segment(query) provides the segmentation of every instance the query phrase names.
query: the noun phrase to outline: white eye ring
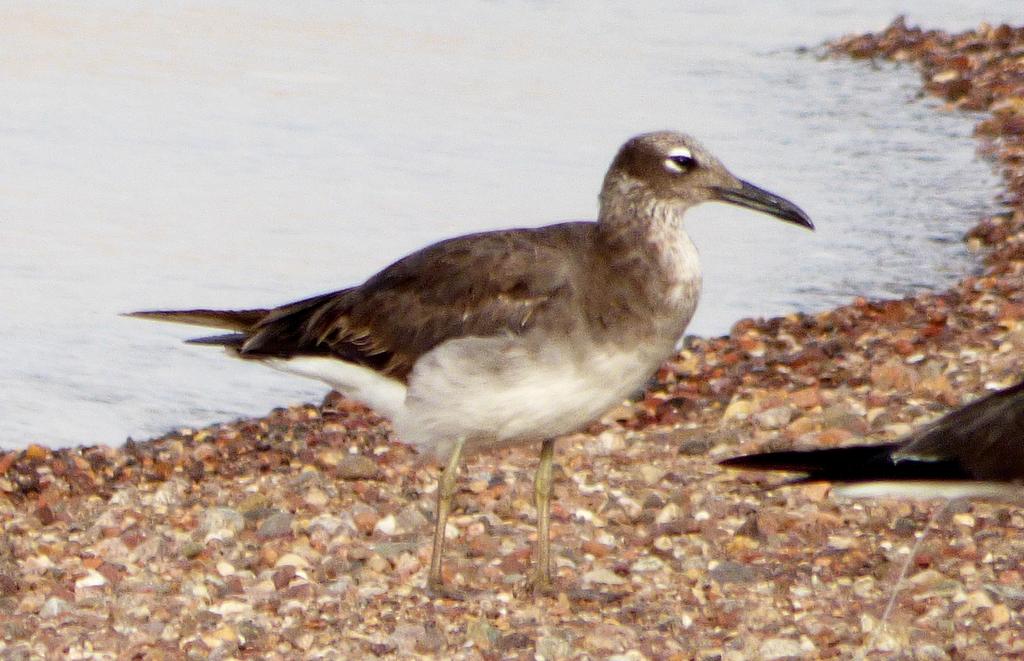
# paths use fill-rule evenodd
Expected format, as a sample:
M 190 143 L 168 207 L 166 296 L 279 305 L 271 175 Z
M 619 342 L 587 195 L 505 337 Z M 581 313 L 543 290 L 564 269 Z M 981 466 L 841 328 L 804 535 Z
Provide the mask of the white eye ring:
M 671 172 L 677 174 L 681 173 L 688 169 L 695 161 L 691 151 L 684 147 L 676 147 L 669 152 L 669 156 L 665 159 L 663 163 L 666 169 Z
M 683 172 L 685 169 L 671 158 L 666 158 L 663 163 L 665 168 L 670 172 L 678 174 Z

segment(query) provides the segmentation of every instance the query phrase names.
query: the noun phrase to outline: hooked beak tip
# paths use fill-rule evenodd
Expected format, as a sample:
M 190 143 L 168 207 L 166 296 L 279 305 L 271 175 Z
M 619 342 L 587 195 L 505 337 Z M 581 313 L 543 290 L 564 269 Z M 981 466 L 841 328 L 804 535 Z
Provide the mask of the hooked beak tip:
M 713 189 L 717 200 L 733 204 L 771 215 L 783 220 L 806 228 L 813 231 L 815 227 L 809 216 L 795 204 L 784 198 L 740 179 L 738 187 L 717 187 Z

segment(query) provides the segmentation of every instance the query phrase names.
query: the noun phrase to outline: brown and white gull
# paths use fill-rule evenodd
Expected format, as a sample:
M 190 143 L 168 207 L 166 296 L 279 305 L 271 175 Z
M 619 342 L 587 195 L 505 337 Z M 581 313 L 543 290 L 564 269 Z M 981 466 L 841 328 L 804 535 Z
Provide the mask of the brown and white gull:
M 484 232 L 441 241 L 397 261 L 362 284 L 271 309 L 155 311 L 135 312 L 133 316 L 220 328 L 232 332 L 190 342 L 224 346 L 237 357 L 320 380 L 391 419 L 398 438 L 437 458 L 445 466 L 437 490 L 437 511 L 428 587 L 434 594 L 455 595 L 443 586 L 441 567 L 446 523 L 463 454 L 527 443 L 542 445 L 535 483 L 539 542 L 532 587 L 544 593 L 552 588 L 549 527 L 552 462 L 556 438 L 579 430 L 641 388 L 664 360 L 673 355 L 698 302 L 702 277 L 697 252 L 682 224 L 686 210 L 703 202 L 722 201 L 760 211 L 807 228 L 814 228 L 808 216 L 793 203 L 735 177 L 691 136 L 667 131 L 635 136 L 622 146 L 604 178 L 597 221 L 561 223 L 538 228 Z

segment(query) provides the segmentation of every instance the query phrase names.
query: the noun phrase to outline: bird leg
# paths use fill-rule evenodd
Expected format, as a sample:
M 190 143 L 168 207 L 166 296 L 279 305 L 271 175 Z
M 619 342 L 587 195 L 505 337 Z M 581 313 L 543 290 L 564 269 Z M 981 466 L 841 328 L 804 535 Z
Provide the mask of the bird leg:
M 430 593 L 437 596 L 452 598 L 459 598 L 457 591 L 451 591 L 444 588 L 441 570 L 442 559 L 445 537 L 446 524 L 456 486 L 457 474 L 465 439 L 459 439 L 455 444 L 446 466 L 438 481 L 437 496 L 436 518 L 431 561 L 427 586 Z
M 537 557 L 532 586 L 535 593 L 544 594 L 552 592 L 554 587 L 551 572 L 550 537 L 549 529 L 550 515 L 550 501 L 552 486 L 552 474 L 555 439 L 547 439 L 543 443 L 534 485 L 535 502 L 537 513 Z

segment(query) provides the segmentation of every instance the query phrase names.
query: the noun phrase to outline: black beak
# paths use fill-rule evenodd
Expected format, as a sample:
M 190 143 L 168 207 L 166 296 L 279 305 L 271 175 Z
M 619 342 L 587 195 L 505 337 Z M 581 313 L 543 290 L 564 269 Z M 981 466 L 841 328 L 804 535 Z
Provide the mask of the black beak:
M 740 188 L 713 187 L 717 200 L 741 206 L 775 216 L 781 219 L 813 230 L 814 226 L 807 214 L 790 201 L 751 184 L 739 179 Z

